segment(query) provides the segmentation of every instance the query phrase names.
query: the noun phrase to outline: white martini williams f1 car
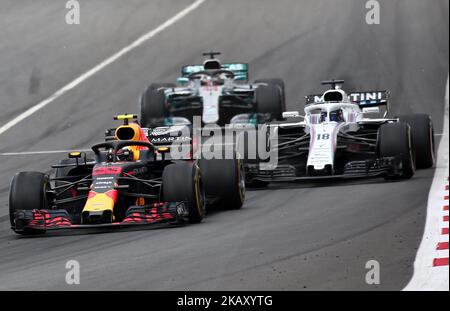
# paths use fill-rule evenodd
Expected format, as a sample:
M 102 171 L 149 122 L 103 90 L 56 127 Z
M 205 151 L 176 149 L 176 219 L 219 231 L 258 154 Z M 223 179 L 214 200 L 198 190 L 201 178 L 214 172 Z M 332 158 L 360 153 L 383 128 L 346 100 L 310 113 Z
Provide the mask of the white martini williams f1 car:
M 434 136 L 431 118 L 424 114 L 413 114 L 388 118 L 388 111 L 389 92 L 385 91 L 346 93 L 341 87 L 344 81 L 340 80 L 323 81 L 323 85 L 331 85 L 331 88 L 320 95 L 306 95 L 305 115 L 301 116 L 297 111 L 283 112 L 283 117 L 296 121 L 274 124 L 268 124 L 268 128 L 272 128 L 271 136 L 277 138 L 270 145 L 273 154 L 277 155 L 276 165 L 261 166 L 261 161 L 247 160 L 246 165 L 247 184 L 267 185 L 270 181 L 289 181 L 307 179 L 322 179 L 368 177 L 382 176 L 386 179 L 409 179 L 414 175 L 416 168 L 428 168 L 434 165 Z

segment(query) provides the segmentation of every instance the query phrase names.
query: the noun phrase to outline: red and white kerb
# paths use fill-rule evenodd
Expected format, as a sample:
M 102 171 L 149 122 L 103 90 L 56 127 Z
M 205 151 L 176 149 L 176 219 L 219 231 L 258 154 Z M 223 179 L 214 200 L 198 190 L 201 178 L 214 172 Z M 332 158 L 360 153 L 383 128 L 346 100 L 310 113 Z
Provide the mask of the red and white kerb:
M 449 206 L 449 177 L 447 177 L 447 181 L 444 188 L 443 205 L 438 207 L 442 210 L 440 232 L 439 231 L 440 236 L 440 240 L 436 246 L 437 254 L 436 258 L 433 259 L 433 267 L 444 266 L 449 266 Z

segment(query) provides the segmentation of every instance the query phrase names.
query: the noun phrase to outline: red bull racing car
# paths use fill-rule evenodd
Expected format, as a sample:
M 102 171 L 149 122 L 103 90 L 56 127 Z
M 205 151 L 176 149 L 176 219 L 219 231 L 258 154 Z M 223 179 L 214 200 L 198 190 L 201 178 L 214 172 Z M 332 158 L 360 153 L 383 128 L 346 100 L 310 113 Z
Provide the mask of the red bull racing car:
M 93 159 L 89 159 L 85 152 L 71 152 L 68 157 L 52 167 L 57 170 L 54 176 L 39 172 L 19 172 L 13 178 L 10 189 L 9 208 L 11 227 L 16 233 L 25 234 L 43 233 L 50 230 L 101 227 L 120 227 L 137 225 L 197 223 L 203 220 L 206 206 L 220 203 L 230 209 L 238 209 L 243 205 L 245 194 L 245 184 L 241 165 L 238 159 L 230 160 L 198 160 L 190 159 L 178 160 L 170 158 L 170 146 L 154 145 L 147 132 L 136 123 L 130 121 L 138 116 L 132 115 L 122 115 L 114 118 L 125 123 L 114 130 L 114 138 L 92 146 Z M 204 178 L 214 180 L 216 184 L 210 187 L 211 191 L 205 191 Z M 210 174 L 220 174 L 221 178 L 212 178 Z

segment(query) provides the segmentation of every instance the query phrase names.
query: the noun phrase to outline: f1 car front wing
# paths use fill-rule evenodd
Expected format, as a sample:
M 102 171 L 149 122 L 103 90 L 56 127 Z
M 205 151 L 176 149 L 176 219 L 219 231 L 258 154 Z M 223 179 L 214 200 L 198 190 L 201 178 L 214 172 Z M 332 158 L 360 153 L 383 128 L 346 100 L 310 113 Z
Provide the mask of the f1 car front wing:
M 246 175 L 249 180 L 256 180 L 268 182 L 299 181 L 305 181 L 343 179 L 351 179 L 362 178 L 379 177 L 387 175 L 396 175 L 401 169 L 401 159 L 394 157 L 386 157 L 373 160 L 357 161 L 353 161 L 349 162 L 345 165 L 343 173 L 338 175 L 324 175 L 316 176 L 298 175 L 296 168 L 292 165 L 278 165 L 274 170 L 262 170 L 259 168 L 259 164 L 246 164 Z
M 171 224 L 182 224 L 187 220 L 188 214 L 188 210 L 183 202 L 169 203 L 157 203 L 147 206 L 133 206 L 127 209 L 125 218 L 120 222 L 85 224 L 74 224 L 68 212 L 62 209 L 58 210 L 24 210 L 16 211 L 14 216 L 15 222 L 15 226 L 11 228 L 17 233 L 44 233 L 50 230 L 76 229 L 126 227 L 140 225 Z

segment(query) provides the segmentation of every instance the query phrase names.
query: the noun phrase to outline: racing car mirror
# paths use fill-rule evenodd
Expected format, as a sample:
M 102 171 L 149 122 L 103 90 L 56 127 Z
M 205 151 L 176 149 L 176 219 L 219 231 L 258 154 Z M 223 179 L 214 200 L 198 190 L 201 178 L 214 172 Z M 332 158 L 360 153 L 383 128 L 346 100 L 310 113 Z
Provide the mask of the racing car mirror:
M 79 160 L 83 155 L 84 159 L 84 163 L 86 163 L 86 153 L 82 152 L 81 152 L 75 151 L 77 152 L 72 152 L 68 153 L 68 158 L 71 159 L 75 159 L 77 167 L 79 164 Z
M 362 113 L 365 114 L 379 113 L 380 111 L 379 107 L 366 107 L 362 109 Z
M 159 147 L 158 149 L 157 147 L 157 152 L 161 154 L 167 153 L 171 150 L 170 149 L 169 147 Z
M 300 115 L 298 111 L 287 111 L 282 113 L 282 117 L 285 119 L 290 118 L 302 118 L 304 117 Z
M 177 83 L 181 84 L 179 85 L 184 85 L 188 83 L 189 81 L 189 79 L 185 77 L 178 77 L 177 79 Z
M 80 158 L 81 156 L 81 152 L 71 152 L 68 154 L 68 158 Z
M 243 81 L 247 80 L 247 76 L 245 75 L 236 75 L 234 78 L 235 81 Z

